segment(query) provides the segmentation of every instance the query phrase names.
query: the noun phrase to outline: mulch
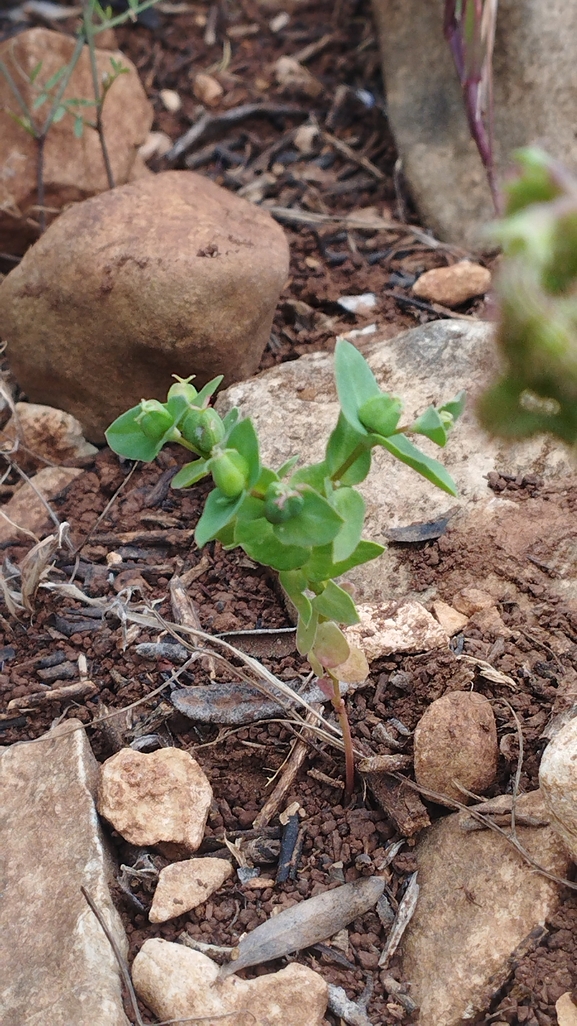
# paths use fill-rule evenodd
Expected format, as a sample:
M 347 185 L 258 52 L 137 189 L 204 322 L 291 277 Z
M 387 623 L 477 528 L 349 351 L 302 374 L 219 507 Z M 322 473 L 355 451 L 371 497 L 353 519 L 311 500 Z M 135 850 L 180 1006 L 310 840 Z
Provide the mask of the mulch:
M 261 369 L 334 344 L 334 336 L 376 324 L 376 337 L 385 338 L 440 316 L 435 309 L 414 300 L 409 287 L 423 270 L 455 261 L 463 254 L 427 238 L 412 209 L 388 128 L 376 40 L 368 1 L 300 2 L 283 28 L 270 27 L 276 12 L 249 0 L 236 4 L 162 3 L 152 19 L 117 31 L 118 44 L 136 65 L 155 108 L 155 126 L 176 142 L 199 118 L 199 102 L 193 91 L 193 75 L 208 70 L 225 87 L 221 103 L 210 110 L 217 123 L 212 138 L 203 137 L 177 161 L 236 191 L 260 187 L 262 204 L 275 209 L 292 247 L 290 279 L 282 295 Z M 223 849 L 223 836 L 252 842 L 251 828 L 294 742 L 294 730 L 286 718 L 227 728 L 191 722 L 175 711 L 168 698 L 177 664 L 166 655 L 154 660 L 139 657 L 134 646 L 159 639 L 156 631 L 123 625 L 118 605 L 104 616 L 75 600 L 39 591 L 32 621 L 6 617 L 2 639 L 0 681 L 3 708 L 16 699 L 22 708 L 0 720 L 2 744 L 36 738 L 58 717 L 76 716 L 88 725 L 114 710 L 128 710 L 121 717 L 88 728 L 95 754 L 102 761 L 123 745 L 175 744 L 195 754 L 211 781 L 215 796 L 201 853 Z M 202 629 L 211 634 L 292 626 L 274 576 L 236 551 L 225 553 L 217 543 L 198 550 L 191 539 L 207 490 L 204 483 L 184 493 L 170 491 L 170 480 L 183 454 L 167 449 L 152 465 L 133 468 L 103 449 L 54 506 L 59 519 L 70 522 L 74 554 L 60 553 L 53 580 L 73 581 L 89 596 L 151 604 L 170 621 L 169 581 L 183 575 Z M 383 722 L 396 750 L 410 755 L 415 724 L 432 699 L 470 685 L 495 703 L 500 740 L 511 733 L 510 703 L 522 724 L 525 752 L 520 788 L 535 789 L 546 726 L 572 684 L 577 666 L 577 615 L 552 586 L 545 559 L 515 567 L 515 584 L 525 603 L 503 602 L 500 612 L 512 635 L 500 642 L 469 626 L 447 652 L 391 657 L 372 664 L 369 680 L 348 702 L 354 739 L 377 755 L 392 750 L 375 727 Z M 230 945 L 277 909 L 378 870 L 399 836 L 389 816 L 370 792 L 344 802 L 340 753 L 317 740 L 285 800 L 303 809 L 300 856 L 290 879 L 260 891 L 246 889 L 234 878 L 204 905 L 168 923 L 154 926 L 146 919 L 151 895 L 144 884 L 119 878 L 118 901 L 134 955 L 147 937 L 174 939 L 183 933 L 215 945 Z M 568 891 L 537 949 L 511 965 L 510 976 L 481 1021 L 548 1026 L 556 1022 L 555 1000 L 577 984 L 577 899 Z M 389 931 L 373 910 L 350 925 L 348 949 L 322 944 L 295 956 L 358 1001 L 363 995 L 373 1024 L 409 1023 L 412 1017 L 391 993 L 377 963 Z M 474 538 L 467 549 L 453 543 L 451 527 L 440 539 L 401 546 L 414 589 L 451 601 L 457 574 L 461 587 L 512 572 L 488 539 Z M 551 500 L 574 517 L 577 495 L 493 474 L 486 486 L 520 504 Z M 322 87 L 316 97 L 283 92 L 273 73 L 275 60 L 304 52 L 304 64 Z M 51 701 L 28 710 L 25 698 L 45 688 L 78 681 L 78 656 L 85 656 L 96 693 L 69 703 Z M 284 634 L 282 654 L 260 634 L 261 660 L 281 679 L 305 678 L 308 670 Z M 396 909 L 415 867 L 414 838 L 410 838 L 384 871 L 387 897 Z M 281 828 L 274 818 L 255 859 L 264 877 L 275 876 Z M 494 793 L 511 792 L 517 753 L 504 743 Z M 322 133 L 312 154 L 303 155 L 295 145 L 295 129 L 312 119 Z M 374 307 L 352 315 L 337 304 L 342 295 L 375 294 Z M 229 121 L 220 117 L 250 103 L 271 104 L 271 115 Z M 463 654 L 488 662 L 515 685 L 490 680 L 459 658 Z M 181 684 L 210 684 L 209 667 L 200 660 L 181 675 Z M 143 854 L 111 833 L 121 863 L 134 867 Z M 163 89 L 177 90 L 183 102 L 180 112 L 168 113 L 159 95 Z M 479 299 L 458 312 L 483 318 L 487 312 Z M 397 222 L 394 228 L 356 227 L 366 218 Z M 28 547 L 15 544 L 4 551 L 5 558 L 17 563 Z M 280 962 L 246 972 L 251 975 L 281 967 Z M 399 963 L 393 959 L 388 974 L 400 979 Z M 432 819 L 447 812 L 432 805 Z M 159 159 L 153 169 L 175 166 Z M 328 1012 L 326 1024 L 339 1025 Z

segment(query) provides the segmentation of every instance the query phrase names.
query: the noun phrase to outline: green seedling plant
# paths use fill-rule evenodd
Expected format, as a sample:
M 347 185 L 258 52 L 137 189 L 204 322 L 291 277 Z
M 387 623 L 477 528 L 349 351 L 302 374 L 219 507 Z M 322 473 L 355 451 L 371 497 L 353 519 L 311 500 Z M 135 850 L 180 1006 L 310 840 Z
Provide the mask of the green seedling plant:
M 520 438 L 543 432 L 552 434 L 573 446 L 577 441 L 577 182 L 564 167 L 537 148 L 524 148 L 514 155 L 520 166 L 520 173 L 505 186 L 506 204 L 504 217 L 491 228 L 491 238 L 502 246 L 503 258 L 495 283 L 498 311 L 496 340 L 503 358 L 504 372 L 482 397 L 478 407 L 479 419 L 488 430 L 503 437 Z
M 219 375 L 198 392 L 189 379 L 178 379 L 169 391 L 165 402 L 145 400 L 119 417 L 105 433 L 109 446 L 119 455 L 134 460 L 153 461 L 165 444 L 176 442 L 195 454 L 195 459 L 183 466 L 171 482 L 174 488 L 188 488 L 211 474 L 215 486 L 208 496 L 194 535 L 199 548 L 216 539 L 227 549 L 240 546 L 251 559 L 278 572 L 281 585 L 297 612 L 296 642 L 299 653 L 305 655 L 337 712 L 343 736 L 347 793 L 352 793 L 354 781 L 353 743 L 339 682 L 347 679 L 347 666 L 365 657 L 351 646 L 340 627 L 357 623 L 360 617 L 347 586 L 336 582 L 352 568 L 379 557 L 384 546 L 362 538 L 366 502 L 356 487 L 369 475 L 373 448 L 382 447 L 448 494 L 457 495 L 453 479 L 439 462 L 425 454 L 407 437 L 409 433 L 425 436 L 442 448 L 464 405 L 464 393 L 439 407 L 431 406 L 409 425 L 401 425 L 402 400 L 381 390 L 365 359 L 350 342 L 338 338 L 335 353 L 335 375 L 340 412 L 322 461 L 299 467 L 296 454 L 276 470 L 262 464 L 257 434 L 251 418 L 241 419 L 235 407 L 223 417 L 209 404 L 223 377 Z
M 128 0 L 128 9 L 115 17 L 111 7 L 104 8 L 98 0 L 83 0 L 81 24 L 77 36 L 75 46 L 69 61 L 41 84 L 43 65 L 41 60 L 28 75 L 19 67 L 10 69 L 5 61 L 0 60 L 0 73 L 5 79 L 15 101 L 17 111 L 6 111 L 37 143 L 37 192 L 40 232 L 45 231 L 46 223 L 44 200 L 44 148 L 50 128 L 67 115 L 73 115 L 75 136 L 81 139 L 86 125 L 95 128 L 99 135 L 104 164 L 109 188 L 114 188 L 115 184 L 102 123 L 102 110 L 107 94 L 118 77 L 129 70 L 111 56 L 109 70 L 99 77 L 96 58 L 96 40 L 99 33 L 116 27 L 130 20 L 135 21 L 139 15 L 159 2 L 159 0 Z M 94 98 L 63 98 L 85 45 L 88 46 L 92 77 Z M 22 75 L 30 86 L 37 87 L 34 101 L 28 105 L 17 83 L 17 76 Z M 91 110 L 94 120 L 85 116 Z

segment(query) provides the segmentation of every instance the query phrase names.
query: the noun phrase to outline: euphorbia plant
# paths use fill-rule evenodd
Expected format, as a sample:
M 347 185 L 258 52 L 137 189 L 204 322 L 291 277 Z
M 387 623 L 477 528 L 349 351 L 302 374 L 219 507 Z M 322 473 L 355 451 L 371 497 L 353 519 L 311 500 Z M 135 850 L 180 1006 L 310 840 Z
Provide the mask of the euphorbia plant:
M 465 402 L 463 393 L 438 408 L 430 406 L 414 423 L 400 425 L 402 401 L 381 390 L 365 359 L 349 341 L 338 339 L 335 354 L 335 379 L 341 409 L 336 426 L 329 437 L 323 461 L 296 468 L 297 454 L 276 470 L 262 465 L 257 435 L 251 418 L 240 419 L 238 409 L 232 409 L 222 418 L 209 404 L 223 377 L 214 378 L 199 393 L 189 380 L 179 379 L 170 389 L 165 403 L 147 399 L 118 418 L 105 433 L 112 450 L 129 459 L 152 461 L 167 442 L 178 442 L 198 457 L 176 473 L 171 486 L 185 489 L 210 474 L 216 487 L 210 492 L 194 535 L 199 546 L 216 539 L 226 548 L 240 546 L 250 558 L 277 571 L 282 586 L 298 612 L 296 643 L 331 698 L 341 724 L 345 750 L 347 791 L 352 792 L 354 775 L 352 740 L 339 685 L 341 667 L 351 658 L 351 647 L 338 625 L 352 625 L 360 620 L 351 594 L 335 581 L 352 568 L 380 556 L 384 546 L 362 538 L 366 502 L 355 486 L 368 477 L 373 447 L 381 446 L 443 490 L 455 496 L 455 484 L 443 466 L 417 448 L 406 434 L 423 434 L 442 447 Z

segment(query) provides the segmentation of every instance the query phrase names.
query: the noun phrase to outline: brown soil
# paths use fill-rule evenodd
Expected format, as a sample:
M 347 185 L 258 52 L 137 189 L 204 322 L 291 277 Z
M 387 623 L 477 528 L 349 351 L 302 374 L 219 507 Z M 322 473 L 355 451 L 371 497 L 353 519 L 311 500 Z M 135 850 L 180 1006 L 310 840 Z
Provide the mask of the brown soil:
M 577 492 L 545 490 L 538 480 L 508 480 L 492 475 L 490 486 L 516 500 L 529 519 L 551 509 L 556 528 L 529 553 L 504 553 L 490 538 L 462 538 L 457 526 L 436 541 L 402 546 L 415 589 L 435 589 L 447 602 L 463 586 L 498 578 L 504 583 L 498 609 L 511 635 L 499 639 L 470 625 L 445 653 L 392 657 L 372 665 L 370 679 L 347 702 L 355 739 L 377 754 L 389 751 L 373 728 L 382 720 L 403 752 L 411 754 L 411 733 L 427 704 L 449 691 L 471 686 L 494 702 L 502 750 L 496 793 L 511 791 L 518 753 L 508 701 L 520 720 L 524 738 L 523 790 L 535 789 L 545 727 L 552 716 L 571 704 L 577 666 L 577 614 L 556 589 L 555 548 L 574 518 Z M 386 217 L 412 213 L 401 182 L 394 180 L 395 152 L 387 127 L 374 32 L 367 2 L 301 4 L 285 29 L 273 35 L 263 8 L 249 0 L 230 5 L 231 57 L 219 77 L 226 90 L 217 114 L 254 100 L 293 103 L 325 125 L 328 114 L 331 132 L 381 169 L 381 180 L 325 143 L 316 157 L 301 158 L 290 133 L 304 118 L 253 119 L 221 133 L 200 171 L 234 190 L 249 181 L 259 156 L 275 145 L 259 169 L 272 172 L 267 199 L 277 205 L 341 215 L 371 206 Z M 233 838 L 250 829 L 295 736 L 287 721 L 264 721 L 242 728 L 219 728 L 191 722 L 175 712 L 168 698 L 173 661 L 139 659 L 134 645 L 158 639 L 154 631 L 130 629 L 128 639 L 114 610 L 103 619 L 81 603 L 40 592 L 32 621 L 5 622 L 0 683 L 3 705 L 31 694 L 50 684 L 76 681 L 78 656 L 84 653 L 97 693 L 85 701 L 23 709 L 0 720 L 2 744 L 36 738 L 58 717 L 78 717 L 89 725 L 109 711 L 141 703 L 114 720 L 87 728 L 98 759 L 145 735 L 157 735 L 152 744 L 179 745 L 196 755 L 212 783 L 215 798 L 202 852 L 223 848 L 223 831 Z M 172 575 L 188 574 L 188 590 L 204 630 L 214 632 L 291 626 L 273 576 L 237 551 L 226 553 L 214 544 L 199 552 L 191 538 L 207 489 L 202 484 L 184 494 L 170 491 L 170 480 L 182 454 L 165 451 L 153 465 L 132 469 L 104 449 L 54 506 L 59 518 L 69 521 L 78 555 L 58 558 L 53 580 L 74 580 L 88 595 L 145 601 L 171 620 L 168 586 Z M 316 742 L 285 804 L 298 800 L 303 812 L 303 844 L 295 878 L 261 891 L 248 890 L 235 878 L 205 905 L 167 924 L 153 927 L 146 918 L 151 893 L 138 885 L 117 892 L 133 955 L 148 936 L 174 938 L 184 931 L 208 943 L 230 946 L 279 906 L 287 907 L 323 890 L 375 871 L 398 836 L 390 819 L 370 793 L 344 804 L 342 757 L 326 745 Z M 264 354 L 262 368 L 334 343 L 334 335 L 375 322 L 382 338 L 439 315 L 433 309 L 411 304 L 410 283 L 423 269 L 455 260 L 456 252 L 423 244 L 407 229 L 383 233 L 286 227 L 291 247 L 291 277 L 278 308 L 271 345 Z M 217 24 L 217 44 L 205 44 L 203 19 L 222 8 L 197 3 L 185 14 L 157 14 L 154 30 L 138 25 L 117 32 L 122 49 L 135 61 L 157 112 L 156 126 L 178 139 L 197 114 L 190 73 L 213 68 L 223 57 L 223 23 Z M 568 890 L 538 949 L 520 960 L 483 1020 L 544 1026 L 556 1022 L 555 1000 L 577 985 L 577 902 Z M 376 964 L 387 935 L 375 911 L 350 924 L 348 951 L 322 944 L 296 956 L 356 999 L 371 985 L 367 1009 L 373 1024 L 409 1023 L 410 1017 L 385 990 Z M 325 87 L 317 100 L 282 96 L 273 81 L 272 62 L 330 34 L 330 40 L 306 65 Z M 387 870 L 387 892 L 394 906 L 414 868 L 414 840 L 409 840 Z M 291 681 L 308 671 L 286 638 L 281 657 L 272 648 L 261 659 L 280 677 Z M 368 90 L 376 100 L 371 111 L 334 107 L 337 85 Z M 366 316 L 346 314 L 335 302 L 341 295 L 375 292 L 378 304 Z M 510 680 L 493 683 L 459 655 L 485 660 Z M 184 106 L 177 116 L 164 111 L 158 91 L 178 89 Z M 112 835 L 121 863 L 134 866 L 141 854 Z M 179 683 L 208 684 L 207 668 L 197 661 Z M 27 547 L 11 546 L 4 556 L 17 563 Z M 262 858 L 261 876 L 275 876 L 276 865 Z M 483 303 L 477 302 L 460 311 L 483 317 Z M 166 691 L 147 698 L 166 681 Z

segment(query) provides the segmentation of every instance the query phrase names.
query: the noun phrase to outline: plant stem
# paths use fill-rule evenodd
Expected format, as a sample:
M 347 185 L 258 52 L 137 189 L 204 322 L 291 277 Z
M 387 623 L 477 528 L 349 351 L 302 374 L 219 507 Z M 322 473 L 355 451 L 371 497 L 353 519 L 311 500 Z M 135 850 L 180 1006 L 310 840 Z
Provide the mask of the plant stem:
M 344 474 L 369 447 L 365 442 L 362 442 L 357 445 L 349 456 L 331 476 L 331 481 L 339 480 Z
M 333 692 L 332 703 L 338 717 L 343 737 L 345 760 L 345 792 L 348 797 L 352 796 L 354 789 L 354 780 L 355 770 L 353 744 L 350 726 L 344 702 L 340 693 L 339 680 L 328 671 L 327 672 L 333 684 Z
M 95 32 L 93 19 L 94 7 L 92 0 L 85 0 L 83 7 L 83 17 L 84 33 L 89 50 L 94 94 L 95 98 L 96 127 L 99 137 L 108 185 L 109 189 L 113 189 L 115 184 L 104 132 L 102 119 L 103 105 L 106 93 L 101 94 L 98 77 L 98 71 L 94 39 Z

